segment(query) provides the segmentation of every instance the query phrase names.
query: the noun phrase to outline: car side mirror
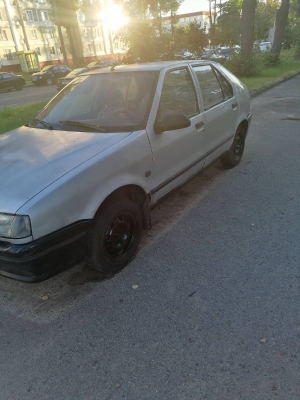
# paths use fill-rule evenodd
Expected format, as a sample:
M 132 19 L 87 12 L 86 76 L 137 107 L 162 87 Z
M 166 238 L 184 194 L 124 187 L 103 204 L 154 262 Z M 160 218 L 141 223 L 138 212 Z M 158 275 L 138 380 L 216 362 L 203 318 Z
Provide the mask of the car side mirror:
M 173 130 L 182 129 L 190 126 L 192 124 L 191 123 L 190 119 L 183 114 L 172 114 L 165 116 L 160 120 L 156 120 L 155 124 L 154 125 L 154 133 L 159 134 L 165 131 L 169 131 Z

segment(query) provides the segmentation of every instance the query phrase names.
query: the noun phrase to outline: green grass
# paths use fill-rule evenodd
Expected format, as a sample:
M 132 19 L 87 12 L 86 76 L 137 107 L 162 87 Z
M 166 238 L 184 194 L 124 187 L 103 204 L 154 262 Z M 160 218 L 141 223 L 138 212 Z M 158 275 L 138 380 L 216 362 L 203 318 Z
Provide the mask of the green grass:
M 282 50 L 280 58 L 281 62 L 278 66 L 274 67 L 270 67 L 262 69 L 259 75 L 260 76 L 248 78 L 240 77 L 241 81 L 246 84 L 250 92 L 251 93 L 257 90 L 273 83 L 283 78 L 288 76 L 293 73 L 299 71 L 300 73 L 300 60 L 295 60 L 293 57 L 295 52 L 295 48 L 287 50 Z
M 39 103 L 29 104 L 13 108 L 5 108 L 0 110 L 0 122 L 1 120 L 0 129 L 0 134 L 16 128 L 28 123 L 31 120 L 37 115 L 38 111 L 42 109 L 47 102 L 41 102 Z

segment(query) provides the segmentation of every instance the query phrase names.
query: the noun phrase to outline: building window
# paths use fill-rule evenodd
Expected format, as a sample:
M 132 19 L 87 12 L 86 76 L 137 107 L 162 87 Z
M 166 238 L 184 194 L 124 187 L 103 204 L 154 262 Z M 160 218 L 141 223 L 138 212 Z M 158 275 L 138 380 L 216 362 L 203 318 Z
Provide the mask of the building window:
M 26 17 L 27 21 L 34 21 L 33 12 L 32 10 L 26 10 Z
M 9 39 L 8 38 L 6 30 L 2 30 L 4 29 L 0 30 L 0 41 L 4 41 Z
M 31 30 L 31 39 L 38 39 L 37 32 L 36 30 Z
M 102 51 L 102 44 L 98 42 L 97 44 L 96 42 L 96 50 L 98 51 Z
M 38 0 L 38 3 L 45 3 L 45 0 Z
M 11 60 L 13 59 L 13 55 L 10 49 L 8 50 L 4 50 L 4 56 L 7 60 Z
M 86 27 L 84 30 L 83 28 L 83 35 L 84 37 L 88 37 L 89 33 L 89 31 Z
M 87 52 L 92 52 L 92 45 L 91 44 L 87 44 Z
M 0 11 L 0 21 L 3 21 L 3 18 L 1 10 Z
M 99 28 L 95 28 L 94 31 L 94 36 L 96 37 L 100 37 L 100 29 Z
M 119 43 L 117 41 L 115 42 L 114 43 L 115 50 L 116 48 L 118 51 L 119 47 Z
M 41 17 L 42 21 L 48 21 L 49 19 L 48 11 L 41 11 Z
M 46 29 L 44 30 L 45 36 L 47 39 L 54 38 L 54 34 L 52 29 Z
M 39 55 L 41 55 L 40 47 L 36 47 L 38 48 L 35 48 L 35 52 Z
M 50 55 L 55 55 L 56 53 L 55 47 L 53 46 L 52 45 L 49 49 L 50 53 Z

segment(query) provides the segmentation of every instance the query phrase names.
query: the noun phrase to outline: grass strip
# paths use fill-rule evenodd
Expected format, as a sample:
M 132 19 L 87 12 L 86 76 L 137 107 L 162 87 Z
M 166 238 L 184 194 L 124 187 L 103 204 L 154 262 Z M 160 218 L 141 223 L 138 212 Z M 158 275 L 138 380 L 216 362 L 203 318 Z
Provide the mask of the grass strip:
M 47 102 L 38 102 L 40 103 L 25 104 L 27 105 L 20 106 L 13 108 L 4 108 L 0 110 L 0 134 L 11 130 L 26 124 L 32 120 L 38 113 L 38 111 L 42 109 Z
M 274 67 L 263 68 L 258 76 L 249 78 L 240 77 L 241 81 L 246 84 L 250 93 L 276 82 L 283 78 L 284 78 L 295 72 L 300 71 L 300 60 L 295 60 L 294 57 L 295 49 L 290 49 L 288 50 L 282 50 L 280 58 L 281 58 L 281 62 L 278 66 Z

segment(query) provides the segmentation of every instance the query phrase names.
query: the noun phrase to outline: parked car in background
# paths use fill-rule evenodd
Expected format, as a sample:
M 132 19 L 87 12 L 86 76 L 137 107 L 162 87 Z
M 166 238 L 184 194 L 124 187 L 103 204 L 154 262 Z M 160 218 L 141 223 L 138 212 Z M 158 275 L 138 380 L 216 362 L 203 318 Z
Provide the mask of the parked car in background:
M 87 68 L 92 69 L 102 68 L 105 67 L 114 65 L 114 60 L 111 58 L 102 58 L 104 59 L 97 60 L 90 62 L 87 66 Z
M 136 253 L 143 229 L 151 229 L 151 209 L 165 196 L 219 157 L 225 166 L 234 167 L 241 161 L 251 117 L 249 93 L 246 86 L 220 64 L 208 61 L 189 61 L 183 60 L 127 65 L 90 71 L 76 78 L 53 98 L 30 124 L 1 135 L 0 148 L 0 169 L 6 176 L 1 182 L 0 201 L 0 274 L 26 281 L 42 280 L 85 259 L 90 266 L 108 275 L 116 273 L 128 263 Z
M 3 91 L 8 91 L 12 89 L 21 90 L 25 84 L 25 80 L 22 75 L 16 75 L 12 73 L 8 73 L 4 72 L 0 74 L 0 90 Z
M 51 85 L 57 82 L 57 79 L 65 76 L 71 72 L 72 70 L 68 67 L 65 65 L 48 65 L 43 68 L 40 72 L 34 73 L 33 73 L 31 77 L 31 81 L 36 85 Z
M 89 70 L 89 68 L 77 68 L 70 72 L 69 74 L 62 78 L 59 78 L 57 81 L 57 90 L 59 91 L 63 88 L 75 78 L 82 73 L 83 73 Z
M 272 46 L 270 42 L 261 42 L 260 44 L 259 42 L 259 47 L 260 51 L 264 52 L 269 51 L 270 51 Z

